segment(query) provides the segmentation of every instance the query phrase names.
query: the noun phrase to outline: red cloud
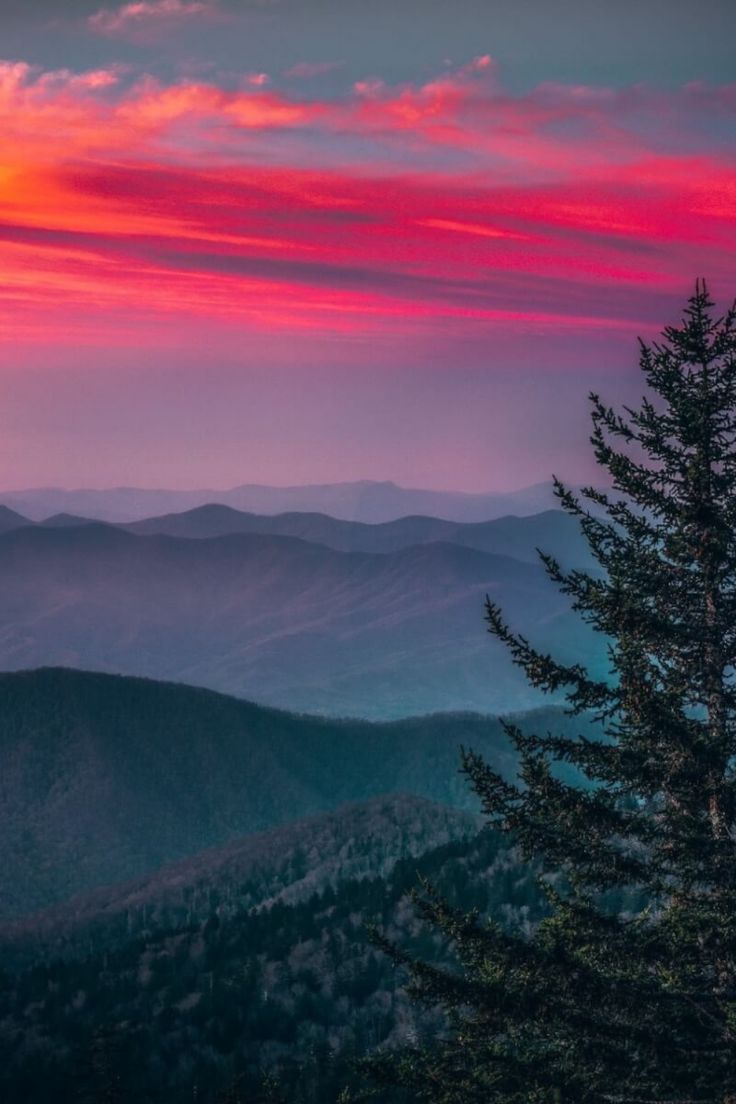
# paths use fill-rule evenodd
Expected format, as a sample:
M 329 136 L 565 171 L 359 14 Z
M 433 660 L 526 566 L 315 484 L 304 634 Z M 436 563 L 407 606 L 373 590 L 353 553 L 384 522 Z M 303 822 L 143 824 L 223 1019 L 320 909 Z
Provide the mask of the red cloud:
M 515 98 L 499 87 L 490 60 L 484 56 L 421 86 L 365 83 L 343 100 L 298 99 L 259 85 L 230 90 L 204 81 L 165 85 L 115 70 L 41 72 L 21 63 L 0 65 L 0 138 L 7 153 L 0 175 L 0 256 L 3 266 L 3 297 L 27 322 L 46 326 L 50 310 L 195 315 L 245 321 L 252 326 L 344 332 L 413 332 L 480 326 L 613 329 L 660 316 L 658 300 L 694 272 L 729 274 L 736 237 L 736 172 L 712 128 L 731 121 L 736 105 L 733 89 L 696 86 L 669 93 L 547 85 Z

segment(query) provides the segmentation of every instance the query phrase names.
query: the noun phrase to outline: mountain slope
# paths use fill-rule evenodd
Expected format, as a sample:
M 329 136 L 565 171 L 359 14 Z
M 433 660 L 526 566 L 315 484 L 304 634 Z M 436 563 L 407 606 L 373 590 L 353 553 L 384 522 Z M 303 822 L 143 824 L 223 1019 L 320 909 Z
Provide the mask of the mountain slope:
M 71 528 L 90 525 L 101 524 L 98 519 L 84 517 L 67 513 L 57 513 L 34 524 L 47 528 Z
M 195 1098 L 205 1104 L 221 1102 L 236 1077 L 245 1076 L 237 1097 L 251 1101 L 262 1100 L 256 1086 L 264 1071 L 277 1072 L 287 1100 L 303 1104 L 336 1104 L 352 1072 L 348 1061 L 380 1045 L 391 1045 L 435 1031 L 443 1025 L 437 1011 L 411 1001 L 403 989 L 405 974 L 371 944 L 368 923 L 375 920 L 399 944 L 420 954 L 423 960 L 446 960 L 445 944 L 424 931 L 407 896 L 422 874 L 456 905 L 478 908 L 507 924 L 525 924 L 541 915 L 534 870 L 520 864 L 506 842 L 492 833 L 484 832 L 399 862 L 382 878 L 353 879 L 290 907 L 280 902 L 270 909 L 230 914 L 214 907 L 210 916 L 174 930 L 135 926 L 123 946 L 93 948 L 77 960 L 36 964 L 20 974 L 4 977 L 0 993 L 0 1089 L 7 1104 L 75 1104 L 80 1100 L 117 1099 L 175 1104 Z
M 470 714 L 428 717 L 383 724 L 295 716 L 203 690 L 143 680 L 73 671 L 51 669 L 0 676 L 0 752 L 3 768 L 0 796 L 0 916 L 18 916 L 91 888 L 149 874 L 163 864 L 306 815 L 328 811 L 346 802 L 399 791 L 464 808 L 474 808 L 474 800 L 458 770 L 459 745 L 474 747 L 508 776 L 515 767 L 512 753 L 498 720 Z M 569 726 L 569 718 L 549 709 L 533 718 L 540 727 L 560 731 Z
M 483 632 L 483 600 L 486 592 L 501 600 L 511 622 L 566 661 L 595 655 L 593 634 L 580 626 L 539 566 L 450 544 L 431 543 L 384 554 L 338 551 L 285 536 L 239 534 L 204 540 L 134 535 L 103 524 L 55 529 L 27 528 L 0 535 L 0 668 L 14 669 L 44 665 L 61 665 L 178 680 L 300 711 L 387 718 L 438 710 L 472 709 L 497 713 L 539 704 L 500 646 Z
M 33 524 L 29 519 L 4 505 L 0 505 L 0 533 L 8 532 L 26 526 Z

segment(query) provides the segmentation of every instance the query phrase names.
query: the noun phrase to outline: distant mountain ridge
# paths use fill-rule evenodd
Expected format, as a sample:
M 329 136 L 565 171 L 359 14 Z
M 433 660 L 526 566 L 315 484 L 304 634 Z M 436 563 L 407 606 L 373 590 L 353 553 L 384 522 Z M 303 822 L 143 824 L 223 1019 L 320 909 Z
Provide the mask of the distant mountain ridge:
M 8 532 L 32 523 L 26 517 L 4 505 L 0 505 L 0 533 Z
M 165 535 L 190 539 L 206 539 L 240 533 L 294 537 L 341 551 L 353 552 L 390 553 L 418 544 L 442 542 L 537 563 L 539 548 L 577 566 L 592 565 L 590 550 L 575 521 L 558 508 L 523 516 L 507 515 L 484 522 L 456 522 L 423 515 L 406 516 L 387 522 L 359 522 L 345 520 L 321 513 L 290 512 L 277 514 L 258 514 L 241 511 L 219 503 L 208 503 L 189 510 L 130 522 L 102 522 L 95 518 L 65 513 L 55 514 L 37 522 L 0 506 L 0 533 L 30 526 L 52 529 L 76 528 L 98 524 L 112 525 L 138 535 Z
M 486 592 L 500 598 L 511 621 L 536 642 L 572 662 L 589 655 L 599 660 L 590 631 L 579 623 L 539 565 L 446 542 L 416 544 L 383 554 L 333 549 L 285 535 L 242 533 L 196 540 L 161 535 L 141 536 L 102 523 L 83 526 L 27 527 L 0 534 L 0 669 L 61 665 L 182 681 L 299 711 L 387 718 L 434 711 L 469 708 L 495 714 L 540 703 L 501 647 L 484 633 L 483 602 Z
M 389 481 L 358 481 L 354 482 L 283 487 L 247 484 L 225 490 L 207 489 L 186 491 L 121 487 L 104 490 L 85 489 L 39 488 L 0 493 L 0 502 L 37 522 L 55 514 L 68 514 L 116 522 L 131 522 L 155 515 L 186 511 L 210 503 L 227 505 L 239 510 L 259 514 L 274 514 L 288 512 L 319 512 L 341 519 L 372 523 L 391 521 L 404 516 L 421 514 L 461 522 L 484 521 L 510 514 L 526 515 L 552 508 L 556 505 L 551 483 L 541 483 L 512 492 L 482 494 L 405 488 Z
M 591 565 L 592 561 L 589 548 L 576 521 L 559 509 L 523 516 L 509 515 L 483 522 L 455 522 L 422 515 L 406 516 L 389 522 L 371 523 L 348 521 L 323 514 L 294 512 L 275 515 L 259 515 L 236 510 L 224 505 L 211 503 L 185 512 L 150 518 L 124 525 L 126 529 L 139 535 L 164 534 L 172 536 L 200 539 L 239 533 L 258 533 L 294 537 L 341 551 L 353 552 L 390 553 L 415 545 L 436 542 L 450 543 L 498 555 L 506 555 L 528 562 L 539 563 L 538 547 L 575 566 Z M 43 522 L 46 526 L 90 523 L 88 519 L 77 519 L 63 515 Z

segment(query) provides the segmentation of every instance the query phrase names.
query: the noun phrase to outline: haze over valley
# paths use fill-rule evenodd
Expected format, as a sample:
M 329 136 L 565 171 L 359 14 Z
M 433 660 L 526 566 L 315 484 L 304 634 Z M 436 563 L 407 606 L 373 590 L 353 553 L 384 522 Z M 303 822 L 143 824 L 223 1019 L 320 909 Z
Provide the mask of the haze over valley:
M 547 579 L 536 550 L 541 547 L 570 567 L 589 566 L 589 555 L 573 521 L 558 511 L 470 524 L 416 516 L 382 524 L 347 522 L 316 514 L 255 516 L 215 505 L 117 527 L 61 515 L 34 526 L 7 512 L 0 519 L 0 667 L 6 670 L 51 665 L 163 678 L 202 686 L 290 710 L 381 719 L 433 712 L 471 709 L 495 714 L 540 705 L 502 651 L 483 632 L 483 605 L 486 594 L 502 600 L 509 615 L 544 648 L 556 647 L 571 662 L 593 651 L 593 644 Z

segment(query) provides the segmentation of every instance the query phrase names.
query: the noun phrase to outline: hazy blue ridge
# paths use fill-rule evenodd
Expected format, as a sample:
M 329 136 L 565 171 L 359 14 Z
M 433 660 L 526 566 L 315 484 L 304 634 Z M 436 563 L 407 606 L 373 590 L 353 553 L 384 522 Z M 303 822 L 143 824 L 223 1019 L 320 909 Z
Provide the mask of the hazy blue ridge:
M 525 548 L 524 558 L 436 540 L 384 552 L 338 550 L 290 535 L 254 532 L 193 539 L 162 534 L 142 536 L 105 525 L 19 528 L 0 534 L 0 670 L 58 665 L 178 680 L 294 710 L 382 719 L 440 710 L 472 709 L 496 714 L 541 703 L 499 645 L 484 632 L 483 605 L 486 593 L 502 604 L 509 619 L 539 645 L 567 661 L 588 660 L 604 668 L 606 654 L 532 559 L 537 538 L 541 544 L 559 521 L 544 514 L 519 535 L 516 519 L 505 520 L 501 536 L 485 536 L 507 550 Z

